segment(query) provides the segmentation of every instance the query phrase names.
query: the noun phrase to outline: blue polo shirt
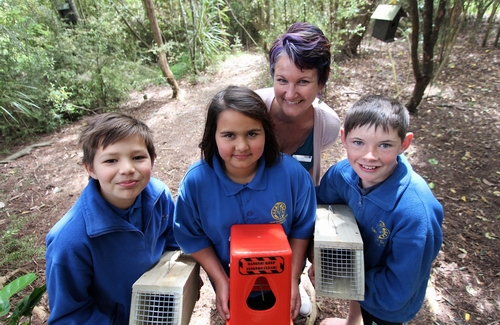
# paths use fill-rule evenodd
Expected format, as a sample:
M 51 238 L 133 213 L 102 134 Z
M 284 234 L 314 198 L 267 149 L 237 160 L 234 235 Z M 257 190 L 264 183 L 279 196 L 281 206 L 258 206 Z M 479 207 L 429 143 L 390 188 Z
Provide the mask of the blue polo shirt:
M 185 253 L 193 253 L 212 245 L 223 267 L 229 276 L 230 247 L 229 242 L 231 226 L 235 224 L 261 224 L 278 223 L 282 225 L 288 238 L 307 239 L 313 235 L 316 210 L 316 202 L 314 186 L 308 172 L 294 159 L 287 155 L 283 155 L 283 159 L 270 168 L 266 168 L 265 163 L 262 157 L 256 174 L 250 183 L 244 184 L 235 183 L 226 175 L 218 159 L 214 159 L 212 168 L 203 160 L 194 163 L 188 170 L 180 184 L 174 216 L 174 233 L 176 240 L 181 248 Z

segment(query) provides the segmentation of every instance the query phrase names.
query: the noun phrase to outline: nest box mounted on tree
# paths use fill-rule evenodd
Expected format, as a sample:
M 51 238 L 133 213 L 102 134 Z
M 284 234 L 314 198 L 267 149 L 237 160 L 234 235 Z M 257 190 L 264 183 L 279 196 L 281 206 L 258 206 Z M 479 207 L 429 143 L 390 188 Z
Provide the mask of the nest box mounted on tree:
M 404 11 L 401 9 L 401 5 L 388 5 L 380 4 L 376 9 L 374 13 L 372 14 L 371 19 L 376 20 L 373 27 L 372 36 L 376 38 L 385 42 L 390 42 L 394 41 L 394 37 L 397 29 L 400 18 L 405 15 Z
M 58 5 L 58 11 L 63 21 L 68 24 L 76 24 L 78 20 L 78 17 L 76 13 L 75 15 L 76 8 L 72 7 L 68 0 L 67 1 L 63 3 Z

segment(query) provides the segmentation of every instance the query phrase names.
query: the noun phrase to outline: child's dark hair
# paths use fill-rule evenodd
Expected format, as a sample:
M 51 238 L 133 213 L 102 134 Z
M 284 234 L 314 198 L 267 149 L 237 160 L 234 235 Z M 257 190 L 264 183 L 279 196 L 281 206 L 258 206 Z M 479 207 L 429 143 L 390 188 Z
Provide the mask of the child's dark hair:
M 270 74 L 274 79 L 275 67 L 277 60 L 283 55 L 287 55 L 297 68 L 302 69 L 316 69 L 318 73 L 318 83 L 321 87 L 325 85 L 329 77 L 331 60 L 330 43 L 322 31 L 314 25 L 303 22 L 297 22 L 290 26 L 287 31 L 274 42 L 269 52 L 270 70 Z
M 212 169 L 214 155 L 223 165 L 223 161 L 219 154 L 215 139 L 218 120 L 221 113 L 226 110 L 233 110 L 262 123 L 265 135 L 265 143 L 263 155 L 267 167 L 273 166 L 280 158 L 280 149 L 274 133 L 274 124 L 268 112 L 265 104 L 260 97 L 253 91 L 245 87 L 230 86 L 215 95 L 208 106 L 207 114 L 204 132 L 199 148 L 201 149 L 201 155 Z
M 409 114 L 405 106 L 398 101 L 390 97 L 378 95 L 367 95 L 355 102 L 348 110 L 345 117 L 344 126 L 344 135 L 346 136 L 352 130 L 357 127 L 367 126 L 382 127 L 385 132 L 388 132 L 390 128 L 395 129 L 403 142 L 408 132 L 410 118 Z
M 138 136 L 144 139 L 145 145 L 152 161 L 156 158 L 154 143 L 152 132 L 146 124 L 135 118 L 125 114 L 117 112 L 99 114 L 87 119 L 87 123 L 83 128 L 79 139 L 79 143 L 83 149 L 83 163 L 92 168 L 94 159 L 96 152 L 101 145 L 104 149 L 108 146 L 121 140 L 135 136 Z

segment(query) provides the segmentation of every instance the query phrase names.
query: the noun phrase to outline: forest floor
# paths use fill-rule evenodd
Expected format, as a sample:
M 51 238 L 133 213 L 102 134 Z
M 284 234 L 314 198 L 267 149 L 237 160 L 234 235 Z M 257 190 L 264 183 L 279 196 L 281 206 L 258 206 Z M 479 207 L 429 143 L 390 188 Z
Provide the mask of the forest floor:
M 433 191 L 444 207 L 444 245 L 434 264 L 424 306 L 411 324 L 417 325 L 440 324 L 500 324 L 500 109 L 500 49 L 473 46 L 461 40 L 454 49 L 449 62 L 438 82 L 432 85 L 411 121 L 411 131 L 416 135 L 407 155 L 415 170 L 434 186 Z M 171 99 L 171 88 L 157 86 L 130 94 L 130 100 L 121 107 L 122 111 L 140 118 L 154 130 L 158 156 L 153 170 L 154 176 L 167 183 L 175 196 L 181 178 L 189 166 L 201 156 L 197 145 L 200 140 L 208 101 L 218 91 L 229 85 L 241 85 L 255 89 L 270 85 L 265 55 L 245 52 L 230 57 L 217 67 L 197 78 L 196 82 L 180 81 L 182 99 Z M 10 150 L 1 160 L 29 145 L 49 141 L 51 145 L 35 148 L 28 154 L 0 166 L 0 233 L 4 235 L 16 218 L 22 216 L 27 222 L 14 237 L 33 236 L 35 246 L 44 247 L 45 234 L 75 202 L 87 182 L 87 176 L 81 164 L 82 153 L 76 141 L 83 122 L 79 121 L 32 141 L 14 146 L 5 143 L 0 145 Z M 406 101 L 411 94 L 413 79 L 406 42 L 386 44 L 371 38 L 362 45 L 359 58 L 338 63 L 332 74 L 323 99 L 343 118 L 346 109 L 364 94 L 372 93 L 396 96 Z M 224 324 L 215 311 L 213 290 L 206 280 L 200 299 L 197 303 L 190 324 Z M 36 272 L 38 285 L 44 283 L 44 256 L 33 256 L 32 261 L 21 268 L 8 264 L 0 265 L 0 276 L 9 281 L 25 272 Z M 325 317 L 346 317 L 346 301 L 317 296 L 318 315 L 315 324 Z M 346 156 L 345 152 L 339 141 L 323 154 L 323 170 Z M 48 311 L 46 294 L 36 309 L 32 320 L 34 325 L 47 323 Z M 294 324 L 306 324 L 307 320 L 299 317 Z M 391 56 L 397 74 L 395 83 L 391 62 Z

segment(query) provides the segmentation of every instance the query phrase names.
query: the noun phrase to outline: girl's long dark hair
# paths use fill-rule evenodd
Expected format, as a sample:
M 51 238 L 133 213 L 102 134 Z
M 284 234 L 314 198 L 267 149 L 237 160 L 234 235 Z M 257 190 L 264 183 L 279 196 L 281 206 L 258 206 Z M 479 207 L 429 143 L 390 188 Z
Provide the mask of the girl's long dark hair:
M 260 96 L 250 89 L 245 87 L 230 86 L 215 95 L 208 106 L 207 114 L 204 132 L 199 148 L 201 149 L 201 155 L 209 165 L 213 168 L 213 161 L 214 155 L 223 164 L 222 159 L 219 154 L 215 139 L 218 120 L 221 113 L 226 110 L 234 110 L 262 123 L 265 135 L 265 143 L 263 155 L 267 167 L 273 166 L 281 157 L 279 146 L 274 133 L 274 124 L 268 112 L 265 104 L 260 97 Z

